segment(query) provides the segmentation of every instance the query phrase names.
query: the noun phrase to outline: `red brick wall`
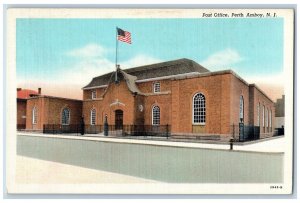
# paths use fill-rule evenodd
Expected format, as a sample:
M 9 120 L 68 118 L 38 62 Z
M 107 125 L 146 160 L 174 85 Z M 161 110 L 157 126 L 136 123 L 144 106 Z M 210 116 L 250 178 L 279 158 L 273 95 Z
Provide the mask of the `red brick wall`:
M 82 101 L 65 99 L 60 98 L 42 97 L 38 97 L 36 98 L 28 99 L 27 101 L 26 120 L 26 129 L 29 130 L 42 130 L 44 124 L 61 124 L 61 117 L 62 111 L 65 107 L 70 109 L 70 124 L 79 124 L 81 119 L 82 111 Z M 37 109 L 37 122 L 36 124 L 32 124 L 32 111 L 34 107 L 34 105 Z
M 29 130 L 42 130 L 42 129 L 44 122 L 44 116 L 43 112 L 46 110 L 47 111 L 48 109 L 44 109 L 48 107 L 44 105 L 44 98 L 33 98 L 27 100 L 26 117 L 26 129 Z M 32 122 L 32 118 L 33 108 L 36 107 L 37 115 L 37 120 L 36 124 L 33 124 Z
M 82 101 L 67 100 L 63 99 L 50 98 L 46 98 L 45 101 L 48 106 L 48 112 L 45 112 L 45 120 L 44 122 L 48 124 L 61 124 L 62 116 L 62 112 L 64 108 L 68 108 L 70 111 L 70 124 L 80 124 L 82 113 Z
M 108 117 L 108 124 L 113 125 L 115 124 L 115 110 L 119 109 L 123 111 L 123 124 L 126 125 L 134 124 L 135 114 L 134 116 L 135 108 L 134 95 L 130 92 L 125 82 L 126 81 L 121 81 L 118 85 L 111 83 L 103 99 L 104 100 L 97 99 L 99 100 L 84 100 L 83 105 L 83 113 L 84 119 L 86 124 L 90 124 L 90 112 L 92 108 L 96 108 L 96 125 L 103 125 L 105 115 L 109 116 Z M 117 100 L 122 103 L 126 106 L 120 105 L 110 105 Z
M 193 98 L 195 94 L 200 92 L 205 95 L 206 103 L 206 121 L 205 125 L 201 127 L 205 133 L 210 134 L 225 134 L 229 133 L 230 125 L 229 121 L 230 113 L 230 106 L 228 101 L 230 101 L 230 74 L 223 75 L 218 75 L 203 77 L 193 78 L 182 80 L 176 80 L 172 81 L 172 94 L 170 103 L 171 105 L 172 128 L 172 132 L 181 133 L 193 133 L 193 123 L 192 125 L 193 117 L 192 113 L 193 103 Z M 195 124 L 194 127 L 198 127 Z
M 26 125 L 26 100 L 17 100 L 17 125 Z
M 138 88 L 147 96 L 134 96 L 129 90 L 124 80 L 117 85 L 113 83 L 109 86 L 103 99 L 90 100 L 90 97 L 83 102 L 83 113 L 86 124 L 90 124 L 90 109 L 95 108 L 97 112 L 96 119 L 96 124 L 103 125 L 105 113 L 107 114 L 109 124 L 115 124 L 115 110 L 119 109 L 123 110 L 123 116 L 124 125 L 129 124 L 138 124 L 144 118 L 144 124 L 148 125 L 152 125 L 152 109 L 154 105 L 160 106 L 161 125 L 171 124 L 172 129 L 172 133 L 187 134 L 200 131 L 205 134 L 215 134 L 227 137 L 231 135 L 231 125 L 237 125 L 240 121 L 239 115 L 240 107 L 240 96 L 243 96 L 244 102 L 244 121 L 245 125 L 253 124 L 256 116 L 255 109 L 256 101 L 264 102 L 270 110 L 273 103 L 260 93 L 260 91 L 254 90 L 251 93 L 251 88 L 235 74 L 226 71 L 225 73 L 206 76 L 182 79 L 164 80 L 160 81 L 161 85 L 161 93 L 153 93 L 153 81 L 137 83 Z M 192 105 L 194 95 L 199 92 L 204 93 L 206 100 L 206 121 L 205 125 L 193 125 Z M 140 104 L 144 106 L 143 113 L 139 113 L 137 110 Z M 110 105 L 117 100 L 125 105 L 114 105 Z M 85 90 L 83 95 L 89 95 L 91 90 Z M 274 118 L 274 111 L 272 114 Z
M 243 82 L 238 78 L 233 75 L 231 75 L 231 81 L 232 79 L 231 86 L 231 99 L 230 103 L 231 115 L 230 123 L 236 125 L 238 125 L 240 121 L 240 96 L 243 96 L 244 102 L 244 123 L 245 125 L 249 125 L 249 89 L 248 85 Z
M 83 92 L 83 100 L 93 99 L 92 98 L 92 91 L 96 91 L 96 98 L 100 98 L 103 94 L 106 88 L 95 88 L 97 89 L 93 89 L 85 90 Z
M 255 125 L 256 126 L 260 126 L 260 129 L 261 137 L 271 137 L 274 131 L 275 113 L 275 106 L 274 102 L 267 97 L 258 89 L 255 86 L 251 85 L 249 89 L 250 94 L 253 95 L 251 99 L 251 108 L 253 112 L 251 119 L 251 124 Z M 269 126 L 267 129 L 266 125 L 266 118 L 264 119 L 265 123 L 264 128 L 263 125 L 263 117 L 262 119 L 263 113 L 263 106 L 265 106 L 265 112 L 267 108 L 270 113 L 271 110 L 272 114 L 272 127 Z M 258 116 L 257 105 L 260 104 L 260 122 L 258 125 Z M 266 112 L 265 115 L 266 117 Z M 270 123 L 269 119 L 268 120 Z

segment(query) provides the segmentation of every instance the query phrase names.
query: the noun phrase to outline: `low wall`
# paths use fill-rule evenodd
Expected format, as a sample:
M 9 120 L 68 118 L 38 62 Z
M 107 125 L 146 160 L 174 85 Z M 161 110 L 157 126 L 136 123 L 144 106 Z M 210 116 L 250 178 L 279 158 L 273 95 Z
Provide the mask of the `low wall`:
M 24 156 L 79 166 L 89 168 L 112 172 L 155 180 L 164 182 L 177 183 L 283 183 L 283 153 L 235 151 L 216 149 L 209 149 L 168 146 L 127 143 L 122 143 L 94 140 L 82 140 L 63 137 L 58 138 L 41 136 L 17 135 L 17 154 Z

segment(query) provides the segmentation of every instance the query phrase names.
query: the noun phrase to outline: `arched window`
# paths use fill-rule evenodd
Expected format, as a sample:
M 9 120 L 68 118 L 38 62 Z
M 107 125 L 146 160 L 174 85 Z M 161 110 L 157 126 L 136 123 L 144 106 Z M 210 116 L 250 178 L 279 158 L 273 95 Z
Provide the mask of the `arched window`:
M 152 125 L 160 125 L 160 110 L 159 106 L 153 106 L 152 111 Z
M 193 124 L 205 124 L 206 120 L 206 106 L 205 97 L 202 93 L 198 93 L 194 95 L 193 100 Z
M 70 110 L 68 108 L 64 108 L 62 112 L 62 120 L 61 121 L 62 125 L 69 125 L 70 123 Z
M 96 123 L 96 110 L 94 109 L 91 110 L 90 121 L 91 125 L 95 125 Z
M 262 122 L 264 128 L 265 125 L 265 106 L 263 105 L 262 118 Z
M 257 125 L 260 126 L 260 103 L 258 103 L 257 108 Z
M 240 107 L 239 114 L 240 122 L 244 122 L 244 101 L 243 96 L 240 96 Z
M 32 111 L 32 124 L 36 124 L 37 122 L 37 109 L 35 106 Z

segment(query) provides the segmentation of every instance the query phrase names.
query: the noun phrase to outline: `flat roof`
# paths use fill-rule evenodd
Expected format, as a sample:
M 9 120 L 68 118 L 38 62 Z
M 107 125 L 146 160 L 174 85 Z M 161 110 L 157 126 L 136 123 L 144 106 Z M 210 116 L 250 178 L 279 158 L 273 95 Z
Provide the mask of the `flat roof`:
M 39 95 L 41 96 L 36 96 L 28 98 L 28 100 L 32 99 L 45 98 L 60 99 L 64 100 L 68 100 L 82 102 L 82 100 L 68 98 L 60 97 L 53 96 L 43 95 Z

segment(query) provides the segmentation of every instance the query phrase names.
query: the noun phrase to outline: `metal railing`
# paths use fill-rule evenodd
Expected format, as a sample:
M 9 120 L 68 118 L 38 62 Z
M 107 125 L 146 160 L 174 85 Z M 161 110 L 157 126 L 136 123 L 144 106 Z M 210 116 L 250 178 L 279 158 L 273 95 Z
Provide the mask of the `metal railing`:
M 167 139 L 170 135 L 171 130 L 171 126 L 169 125 L 125 125 L 121 126 L 117 125 L 108 125 L 108 135 L 111 136 L 132 136 L 136 137 L 141 136 L 150 136 L 167 137 Z M 94 134 L 103 134 L 104 132 L 104 125 L 85 125 L 83 126 L 79 124 L 72 125 L 50 124 L 46 124 L 44 125 L 43 126 L 43 133 L 52 134 L 75 134 L 79 135 L 83 132 L 90 135 Z
M 284 128 L 283 127 L 281 128 L 275 128 L 274 131 L 274 135 L 272 136 L 279 136 L 284 135 Z
M 234 141 L 236 142 L 240 142 L 251 141 L 260 139 L 260 127 L 258 126 L 249 125 L 245 125 L 240 123 L 239 125 L 231 125 L 231 133 Z
M 17 130 L 22 130 L 26 129 L 26 124 L 17 124 Z

